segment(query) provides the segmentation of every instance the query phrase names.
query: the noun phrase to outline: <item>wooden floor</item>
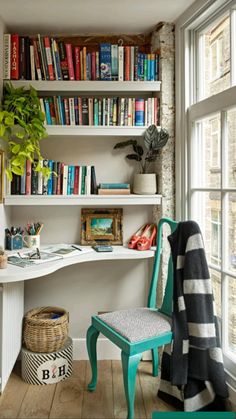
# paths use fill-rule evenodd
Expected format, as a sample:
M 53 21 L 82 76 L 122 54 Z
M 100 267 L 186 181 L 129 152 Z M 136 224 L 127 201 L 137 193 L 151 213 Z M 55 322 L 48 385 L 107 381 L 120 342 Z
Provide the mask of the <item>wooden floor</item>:
M 58 418 L 65 419 L 79 418 L 86 419 L 117 419 L 126 418 L 126 406 L 123 386 L 121 365 L 119 361 L 98 361 L 98 383 L 96 391 L 91 393 L 86 390 L 86 386 L 90 379 L 90 367 L 87 361 L 74 361 L 73 375 L 69 378 L 57 384 L 44 386 L 30 385 L 24 382 L 20 376 L 20 364 L 17 363 L 5 389 L 3 394 L 0 398 L 0 418 L 7 418 L 14 419 L 19 418 L 24 419 L 29 418 L 33 419 L 50 418 L 54 419 Z M 159 382 L 157 378 L 151 376 L 151 362 L 141 362 L 139 368 L 137 378 L 135 408 L 135 419 L 140 419 L 151 418 L 151 414 L 153 410 L 167 411 L 174 409 L 162 401 L 157 399 L 156 395 Z

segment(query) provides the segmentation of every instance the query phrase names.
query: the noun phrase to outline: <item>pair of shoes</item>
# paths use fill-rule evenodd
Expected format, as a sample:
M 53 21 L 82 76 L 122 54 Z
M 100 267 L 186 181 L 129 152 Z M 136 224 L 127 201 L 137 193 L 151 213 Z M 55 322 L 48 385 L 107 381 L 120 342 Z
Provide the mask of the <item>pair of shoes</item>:
M 141 251 L 145 250 L 149 250 L 152 245 L 154 245 L 156 237 L 157 231 L 156 225 L 154 224 L 145 224 L 131 237 L 128 244 L 128 248 L 132 249 L 136 249 Z

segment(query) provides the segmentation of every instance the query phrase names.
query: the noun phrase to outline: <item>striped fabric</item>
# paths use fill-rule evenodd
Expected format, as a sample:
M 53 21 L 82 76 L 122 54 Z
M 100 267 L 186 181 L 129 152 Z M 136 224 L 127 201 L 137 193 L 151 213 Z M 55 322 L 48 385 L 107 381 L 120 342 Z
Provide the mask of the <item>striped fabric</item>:
M 206 259 L 201 232 L 198 225 L 193 221 L 179 222 L 176 231 L 168 237 L 171 248 L 174 272 L 173 307 L 172 322 L 173 340 L 172 345 L 167 345 L 164 349 L 162 358 L 160 387 L 158 393 L 159 397 L 185 411 L 216 410 L 224 410 L 224 399 L 228 397 L 228 393 L 225 379 L 216 313 L 214 307 L 214 300 L 209 272 Z

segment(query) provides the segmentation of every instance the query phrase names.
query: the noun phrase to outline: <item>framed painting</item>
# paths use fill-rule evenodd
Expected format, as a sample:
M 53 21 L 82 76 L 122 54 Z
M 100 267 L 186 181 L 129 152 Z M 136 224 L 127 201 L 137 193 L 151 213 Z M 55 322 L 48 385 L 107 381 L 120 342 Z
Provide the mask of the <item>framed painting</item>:
M 91 209 L 83 208 L 81 211 L 81 245 L 92 245 L 96 244 L 103 243 L 114 245 L 123 245 L 123 211 L 121 208 L 117 209 Z
M 2 150 L 0 150 L 0 203 L 4 202 L 3 201 L 4 193 L 4 151 Z

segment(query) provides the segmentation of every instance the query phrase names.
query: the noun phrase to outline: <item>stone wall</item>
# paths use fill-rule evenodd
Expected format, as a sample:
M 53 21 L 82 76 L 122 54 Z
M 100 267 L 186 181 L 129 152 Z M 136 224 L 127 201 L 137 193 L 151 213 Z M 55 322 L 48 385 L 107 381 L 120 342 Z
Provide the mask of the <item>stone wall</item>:
M 154 219 L 157 223 L 160 218 L 165 217 L 175 218 L 175 41 L 174 24 L 161 22 L 157 26 L 152 35 L 151 45 L 153 51 L 159 50 L 160 54 L 160 60 L 159 71 L 161 84 L 160 101 L 160 125 L 169 131 L 170 137 L 166 146 L 161 151 L 155 166 L 155 171 L 158 176 L 158 193 L 163 196 L 162 205 L 154 208 Z M 163 257 L 161 273 L 161 278 L 159 282 L 158 293 L 158 303 L 163 293 L 163 287 L 165 283 L 167 264 L 169 256 L 169 246 L 166 240 L 163 250 Z M 170 231 L 165 231 L 166 236 Z

